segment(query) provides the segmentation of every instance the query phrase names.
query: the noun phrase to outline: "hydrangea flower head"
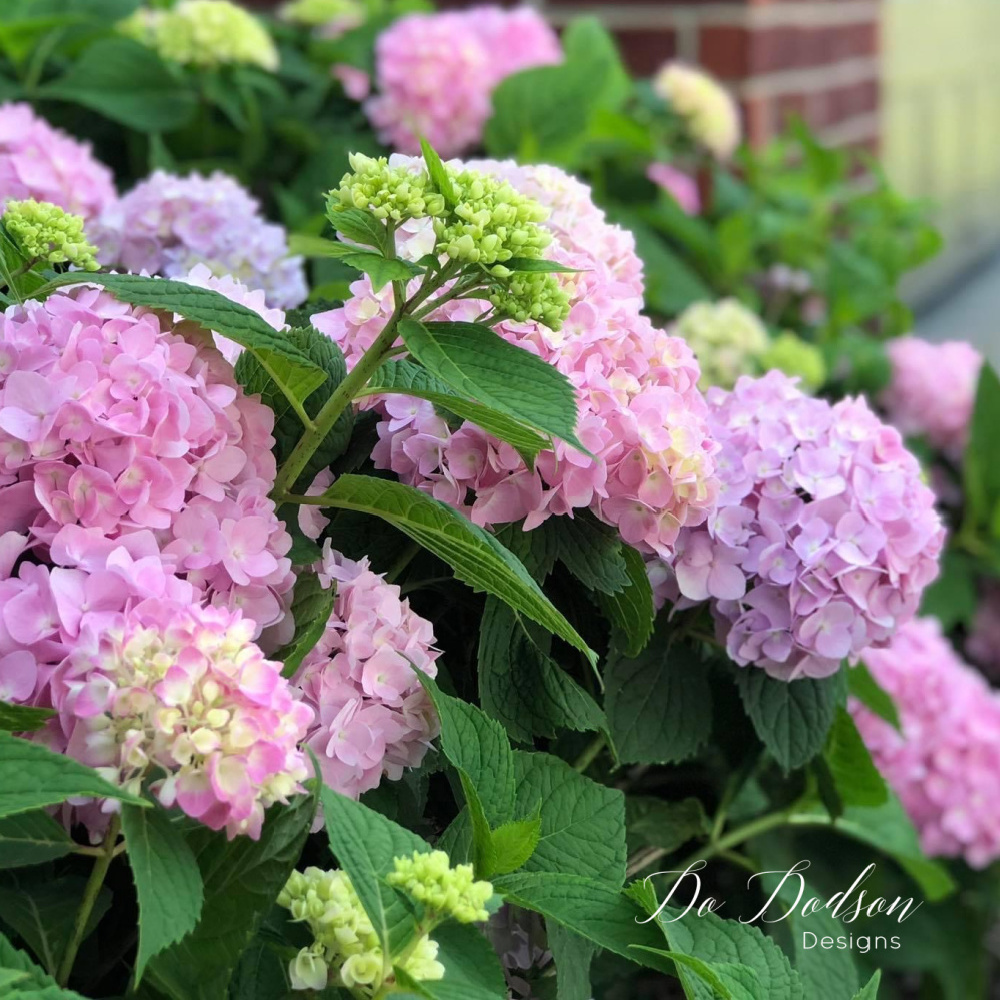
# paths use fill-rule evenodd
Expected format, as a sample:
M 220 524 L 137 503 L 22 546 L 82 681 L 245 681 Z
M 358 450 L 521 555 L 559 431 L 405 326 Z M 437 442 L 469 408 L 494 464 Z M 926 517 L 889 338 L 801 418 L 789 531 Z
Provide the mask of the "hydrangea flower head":
M 769 346 L 768 331 L 759 317 L 736 299 L 728 298 L 714 303 L 700 302 L 692 304 L 676 320 L 676 331 L 691 347 L 699 361 L 702 370 L 701 387 L 718 386 L 730 390 L 740 376 L 755 373 L 760 359 Z
M 958 657 L 936 619 L 921 618 L 904 625 L 886 648 L 865 651 L 863 659 L 879 685 L 891 695 L 897 707 L 902 733 L 858 702 L 850 705 L 854 719 L 875 763 L 899 798 L 919 833 L 923 850 L 931 856 L 963 857 L 974 869 L 984 868 L 1000 857 L 1000 697 L 977 672 Z
M 657 572 L 659 598 L 682 596 L 688 602 L 711 600 L 720 635 L 737 665 L 757 665 L 781 680 L 834 674 L 844 658 L 855 658 L 871 646 L 884 646 L 899 627 L 915 615 L 923 589 L 936 575 L 945 532 L 915 458 L 906 450 L 898 431 L 881 423 L 862 399 L 845 399 L 834 405 L 805 396 L 790 378 L 774 370 L 760 379 L 741 378 L 732 393 L 713 388 L 708 394 L 713 435 L 723 446 L 717 462 L 722 483 L 717 509 L 702 527 L 682 532 L 672 561 L 673 581 Z
M 111 171 L 94 157 L 90 146 L 74 139 L 36 115 L 30 105 L 23 103 L 0 103 L 0 203 L 13 199 L 34 199 L 54 204 L 89 221 L 114 202 L 116 195 Z
M 261 214 L 259 204 L 236 180 L 218 171 L 207 178 L 193 173 L 184 178 L 157 170 L 106 211 L 90 230 L 100 250 L 101 263 L 134 272 L 146 272 L 172 278 L 182 277 L 202 263 L 218 276 L 230 276 L 253 288 L 263 288 L 270 306 L 284 309 L 297 306 L 305 300 L 307 292 L 302 258 L 289 256 L 286 233 L 280 225 L 268 222 Z
M 279 55 L 273 40 L 258 19 L 230 0 L 180 0 L 176 5 L 166 10 L 140 10 L 119 26 L 123 32 L 154 49 L 165 59 L 184 65 L 211 68 L 232 64 L 254 65 L 271 72 L 279 67 Z
M 365 111 L 384 142 L 399 152 L 418 154 L 423 136 L 445 157 L 457 155 L 479 143 L 492 110 L 491 94 L 502 79 L 525 68 L 560 62 L 562 55 L 557 36 L 536 11 L 526 7 L 505 11 L 491 6 L 461 11 L 410 15 L 396 20 L 376 41 L 376 95 L 365 103 Z
M 293 680 L 305 703 L 316 711 L 305 742 L 317 756 L 325 785 L 354 798 L 378 785 L 383 774 L 398 780 L 405 768 L 418 766 L 437 731 L 437 719 L 431 703 L 418 678 L 416 670 L 435 677 L 437 656 L 431 623 L 413 612 L 395 585 L 389 584 L 369 568 L 367 561 L 355 562 L 333 551 L 328 539 L 319 569 L 321 583 L 337 587 L 334 608 L 322 638 L 304 660 Z
M 96 259 L 97 248 L 87 242 L 82 217 L 68 213 L 52 203 L 26 199 L 22 201 L 8 201 L 4 209 L 2 222 L 7 232 L 26 259 L 69 264 L 85 270 L 97 270 L 100 266 Z
M 648 179 L 671 195 L 683 211 L 689 215 L 698 215 L 701 209 L 701 198 L 696 179 L 667 163 L 656 162 L 651 164 L 647 169 L 647 175 Z
M 309 768 L 298 746 L 313 712 L 295 698 L 277 663 L 266 660 L 252 639 L 255 624 L 226 609 L 151 600 L 137 605 L 120 624 L 103 632 L 94 645 L 82 644 L 56 675 L 57 705 L 63 725 L 70 729 L 69 752 L 102 773 L 108 780 L 138 793 L 145 778 L 154 776 L 153 792 L 165 806 L 174 805 L 212 829 L 258 838 L 266 807 L 301 790 Z
M 760 358 L 759 364 L 763 370 L 777 369 L 792 377 L 798 377 L 804 387 L 811 391 L 815 391 L 822 387 L 827 377 L 827 369 L 822 351 L 816 346 L 805 341 L 790 331 L 785 331 L 772 339 Z
M 450 918 L 462 923 L 484 922 L 490 917 L 485 905 L 493 894 L 493 886 L 488 881 L 475 881 L 473 865 L 463 864 L 452 867 L 448 855 L 441 850 L 427 852 L 414 851 L 411 857 L 394 858 L 394 870 L 386 876 L 386 883 L 402 890 L 421 904 L 438 920 Z
M 424 170 L 410 170 L 403 166 L 390 166 L 386 158 L 373 158 L 360 153 L 353 153 L 348 157 L 351 169 L 341 180 L 339 188 L 328 195 L 328 209 L 333 212 L 349 209 L 360 209 L 371 212 L 376 218 L 397 223 L 442 214 L 445 207 L 444 198 L 433 189 L 428 173 Z
M 934 447 L 939 448 L 954 460 L 959 459 L 965 449 L 983 357 L 972 345 L 964 341 L 953 341 L 936 344 L 911 336 L 891 340 L 886 348 L 892 365 L 892 380 L 879 399 L 889 418 L 905 435 L 922 436 Z
M 666 64 L 652 80 L 654 91 L 685 120 L 694 138 L 719 159 L 725 159 L 733 154 L 741 140 L 741 128 L 738 109 L 732 97 L 714 78 L 696 68 L 674 62 Z
M 534 353 L 566 375 L 577 391 L 578 436 L 593 458 L 560 441 L 539 456 L 530 470 L 515 450 L 467 422 L 454 429 L 425 401 L 396 396 L 377 401 L 379 442 L 373 456 L 375 463 L 467 514 L 475 523 L 485 526 L 521 521 L 529 531 L 551 516 L 587 508 L 618 529 L 630 544 L 668 555 L 682 526 L 703 523 L 715 501 L 714 444 L 708 433 L 706 403 L 698 389 L 699 366 L 686 342 L 654 328 L 643 314 L 642 266 L 630 234 L 609 223 L 593 202 L 587 187 L 557 168 L 478 161 L 447 165 L 451 171 L 492 175 L 549 210 L 547 219 L 535 223 L 551 240 L 543 253 L 575 272 L 550 276 L 564 296 L 567 314 L 559 329 L 533 318 L 504 320 L 494 327 L 501 337 Z M 352 285 L 354 297 L 341 308 L 312 316 L 314 326 L 337 341 L 352 367 L 381 331 L 394 308 L 390 286 L 375 294 L 367 277 Z M 396 231 L 397 253 L 413 261 L 441 246 L 434 218 Z M 473 321 L 490 307 L 489 301 L 451 301 L 432 312 L 431 319 Z
M 313 944 L 300 950 L 289 969 L 292 988 L 296 990 L 323 990 L 330 986 L 348 988 L 356 995 L 371 996 L 381 987 L 393 964 L 401 965 L 416 980 L 441 980 L 446 971 L 437 959 L 438 945 L 425 934 L 417 941 L 405 960 L 386 961 L 379 939 L 346 872 L 339 870 L 325 871 L 311 866 L 303 872 L 294 871 L 278 897 L 277 904 L 290 911 L 293 920 L 306 924 L 314 938 Z

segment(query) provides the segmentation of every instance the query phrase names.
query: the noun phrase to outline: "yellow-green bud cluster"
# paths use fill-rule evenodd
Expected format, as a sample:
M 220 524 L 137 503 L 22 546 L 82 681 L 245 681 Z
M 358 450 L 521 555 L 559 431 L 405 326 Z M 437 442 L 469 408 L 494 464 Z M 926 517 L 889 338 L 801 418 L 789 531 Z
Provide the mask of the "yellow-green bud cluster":
M 166 10 L 138 10 L 118 26 L 121 31 L 157 51 L 163 58 L 182 64 L 208 68 L 229 64 L 255 65 L 272 72 L 279 67 L 279 55 L 273 40 L 259 20 L 230 0 L 181 0 L 173 8 Z
M 88 270 L 97 270 L 99 265 L 96 259 L 97 248 L 88 242 L 85 235 L 83 217 L 65 212 L 60 206 L 27 198 L 21 201 L 8 201 L 4 209 L 3 222 L 7 232 L 25 257 L 55 263 L 64 263 Z
M 560 329 L 570 310 L 570 298 L 553 273 L 513 272 L 505 283 L 496 285 L 490 290 L 489 299 L 498 315 L 519 322 L 537 321 L 555 331 Z
M 456 197 L 456 205 L 448 214 L 436 219 L 434 225 L 437 238 L 437 251 L 457 261 L 488 266 L 502 264 L 514 257 L 538 258 L 551 241 L 551 235 L 538 224 L 547 220 L 549 212 L 538 202 L 517 192 L 509 183 L 470 169 L 448 171 Z
M 412 856 L 394 859 L 394 871 L 385 876 L 388 883 L 403 890 L 413 899 L 421 903 L 428 912 L 438 919 L 451 917 L 461 923 L 483 922 L 490 916 L 484 906 L 493 894 L 492 884 L 485 881 L 475 881 L 472 865 L 458 865 L 452 868 L 448 855 L 443 851 L 422 852 L 415 851 Z
M 316 27 L 335 22 L 339 25 L 358 26 L 365 20 L 364 6 L 357 0 L 292 0 L 281 7 L 280 14 L 285 19 L 299 24 Z
M 766 327 L 758 316 L 735 299 L 725 299 L 715 303 L 704 302 L 696 303 L 686 309 L 677 320 L 677 333 L 687 341 L 698 359 L 703 375 L 698 385 L 703 389 L 713 386 L 731 389 L 741 375 L 752 374 L 758 370 L 759 360 L 770 344 Z
M 373 158 L 357 152 L 348 157 L 352 170 L 344 175 L 337 190 L 329 192 L 327 205 L 330 211 L 357 209 L 369 211 L 379 219 L 400 223 L 408 220 L 440 215 L 445 209 L 445 199 L 434 190 L 426 170 L 414 171 L 401 166 L 390 166 L 385 157 Z
M 763 370 L 778 369 L 791 376 L 799 377 L 804 388 L 813 391 L 818 390 L 826 382 L 827 370 L 823 355 L 819 348 L 802 340 L 794 333 L 786 331 L 774 338 L 759 360 Z
M 301 950 L 288 968 L 293 989 L 323 990 L 329 985 L 350 989 L 361 995 L 371 996 L 379 989 L 394 964 L 401 965 L 415 980 L 432 980 L 444 978 L 444 967 L 436 959 L 438 947 L 426 934 L 410 947 L 406 956 L 386 962 L 378 937 L 346 873 L 340 870 L 326 871 L 311 866 L 303 872 L 293 872 L 278 898 L 278 904 L 289 910 L 294 920 L 306 923 L 314 938 L 313 944 Z

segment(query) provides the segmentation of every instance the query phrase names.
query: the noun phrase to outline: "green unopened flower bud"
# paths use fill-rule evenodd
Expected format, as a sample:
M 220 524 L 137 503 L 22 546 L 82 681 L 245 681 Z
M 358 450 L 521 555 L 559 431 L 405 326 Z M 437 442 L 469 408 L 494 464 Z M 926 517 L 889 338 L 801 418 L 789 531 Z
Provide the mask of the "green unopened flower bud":
M 825 383 L 827 376 L 826 364 L 822 353 L 819 348 L 802 340 L 792 332 L 784 332 L 773 340 L 760 359 L 761 368 L 765 370 L 778 369 L 791 376 L 799 376 L 804 387 L 812 391 L 819 389 Z
M 84 270 L 97 270 L 99 265 L 96 259 L 97 248 L 85 240 L 83 217 L 68 213 L 54 204 L 27 199 L 22 201 L 8 201 L 3 216 L 3 223 L 8 234 L 26 258 L 73 265 Z
M 394 871 L 385 876 L 388 883 L 401 889 L 437 917 L 450 917 L 462 923 L 483 922 L 490 916 L 484 906 L 493 894 L 492 884 L 485 881 L 475 881 L 472 865 L 450 866 L 448 855 L 441 851 L 423 853 L 415 851 L 412 856 L 393 859 Z
M 507 272 L 509 279 L 494 286 L 489 293 L 489 300 L 499 315 L 520 322 L 536 321 L 556 331 L 560 330 L 570 310 L 569 294 L 563 289 L 556 275 L 547 273 L 521 272 Z M 490 270 L 495 275 L 499 269 L 508 270 L 498 266 Z
M 404 167 L 391 167 L 385 157 L 373 158 L 357 152 L 348 157 L 352 170 L 344 175 L 337 190 L 329 192 L 327 200 L 328 210 L 332 212 L 353 208 L 371 211 L 377 218 L 398 223 L 440 214 L 445 208 L 444 198 L 431 187 L 429 175 L 423 170 L 414 171 Z

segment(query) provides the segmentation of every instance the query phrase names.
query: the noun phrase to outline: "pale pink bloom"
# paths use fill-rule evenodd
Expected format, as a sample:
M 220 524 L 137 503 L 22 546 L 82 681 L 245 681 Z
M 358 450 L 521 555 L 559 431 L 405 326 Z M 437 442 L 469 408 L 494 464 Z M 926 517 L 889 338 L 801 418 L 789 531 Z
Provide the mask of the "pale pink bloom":
M 677 203 L 680 208 L 688 215 L 696 215 L 700 213 L 701 207 L 701 201 L 697 181 L 689 175 L 667 163 L 656 162 L 649 165 L 646 172 L 648 179 L 666 191 Z

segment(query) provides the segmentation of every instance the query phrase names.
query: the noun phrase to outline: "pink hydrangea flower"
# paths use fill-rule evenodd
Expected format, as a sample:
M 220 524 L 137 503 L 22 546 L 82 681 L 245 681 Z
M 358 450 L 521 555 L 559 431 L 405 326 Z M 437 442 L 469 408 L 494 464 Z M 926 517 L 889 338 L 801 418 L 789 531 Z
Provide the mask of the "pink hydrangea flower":
M 99 246 L 101 263 L 135 272 L 140 271 L 172 278 L 186 276 L 197 264 L 204 264 L 213 274 L 232 277 L 252 288 L 263 288 L 269 306 L 283 308 L 296 307 L 306 299 L 307 291 L 302 257 L 290 256 L 285 231 L 280 225 L 268 222 L 261 214 L 259 203 L 236 180 L 218 171 L 207 178 L 194 173 L 184 178 L 157 170 L 106 210 L 92 227 L 91 238 Z
M 954 460 L 960 459 L 965 447 L 983 357 L 972 345 L 962 340 L 935 344 L 909 336 L 890 341 L 886 348 L 892 364 L 892 381 L 879 400 L 891 420 L 905 435 L 922 435 L 933 446 L 940 449 Z
M 642 313 L 643 275 L 631 235 L 608 222 L 591 200 L 589 189 L 557 168 L 473 160 L 470 167 L 494 173 L 552 210 L 546 225 L 554 237 L 545 255 L 580 271 L 563 278 L 571 299 L 571 313 L 559 333 L 537 324 L 501 323 L 496 329 L 502 337 L 535 354 L 562 371 L 577 389 L 579 438 L 595 459 L 561 442 L 540 454 L 530 471 L 515 450 L 467 422 L 454 430 L 424 401 L 392 395 L 380 403 L 379 442 L 373 454 L 374 463 L 464 512 L 477 524 L 487 526 L 523 520 L 530 531 L 549 517 L 587 508 L 618 529 L 628 543 L 668 556 L 681 528 L 703 523 L 715 503 L 714 446 L 708 432 L 706 403 L 698 389 L 699 366 L 686 342 L 656 329 Z M 366 277 L 352 286 L 354 297 L 341 308 L 313 316 L 314 325 L 337 341 L 352 367 L 382 329 L 392 311 L 392 287 L 374 293 Z M 397 233 L 398 252 L 413 259 L 426 253 L 426 219 L 423 224 Z M 434 318 L 474 320 L 484 304 L 465 301 L 443 305 Z
M 915 615 L 923 589 L 935 578 L 945 533 L 930 489 L 923 484 L 918 464 L 895 429 L 882 424 L 862 399 L 845 399 L 834 405 L 805 396 L 786 375 L 774 370 L 761 378 L 741 377 L 732 393 L 710 388 L 711 429 L 722 448 L 716 463 L 722 483 L 717 508 L 702 527 L 682 531 L 668 573 L 661 565 L 651 575 L 659 600 L 710 601 L 730 657 L 741 666 L 752 664 L 783 680 L 834 674 L 844 658 L 854 658 L 870 647 L 884 646 L 899 627 Z
M 334 551 L 327 539 L 319 571 L 322 584 L 337 587 L 334 608 L 325 631 L 316 647 L 308 654 L 292 682 L 301 690 L 304 703 L 316 711 L 305 742 L 317 756 L 325 784 L 352 798 L 377 786 L 383 774 L 394 780 L 400 778 L 404 768 L 418 766 L 437 731 L 437 720 L 430 700 L 419 682 L 415 669 L 434 677 L 438 655 L 431 623 L 412 611 L 396 586 L 387 583 L 370 569 L 367 560 L 355 562 Z
M 505 77 L 527 68 L 560 62 L 562 55 L 557 36 L 540 15 L 529 7 L 506 11 L 493 7 L 478 7 L 466 11 L 411 15 L 398 19 L 376 41 L 376 95 L 365 104 L 366 113 L 383 141 L 400 152 L 419 153 L 419 137 L 425 137 L 444 157 L 456 155 L 479 144 L 492 108 L 492 92 Z
M 167 808 L 176 804 L 183 812 L 214 830 L 225 829 L 230 838 L 240 834 L 259 837 L 266 807 L 302 790 L 301 782 L 309 775 L 306 759 L 299 746 L 314 715 L 281 675 L 281 664 L 269 661 L 252 641 L 254 623 L 229 610 L 154 599 L 141 602 L 105 629 L 83 635 L 52 681 L 58 720 L 66 736 L 66 753 L 99 770 L 107 780 L 138 793 L 145 778 L 153 776 L 152 791 Z M 116 808 L 109 800 L 102 809 Z
M 23 103 L 5 103 L 0 106 L 0 203 L 13 199 L 32 198 L 53 203 L 90 221 L 114 202 L 117 198 L 111 170 L 96 159 L 89 144 L 79 142 L 36 115 L 30 105 Z
M 930 855 L 964 857 L 973 868 L 982 869 L 1000 857 L 1000 697 L 978 674 L 957 656 L 936 619 L 921 618 L 904 625 L 886 648 L 866 651 L 863 659 L 878 683 L 892 696 L 900 716 L 902 734 L 858 702 L 851 703 L 851 712 L 878 768 L 895 791 L 918 830 L 924 852 Z
M 701 201 L 697 181 L 689 175 L 669 164 L 657 162 L 650 164 L 646 171 L 648 179 L 670 194 L 684 212 L 690 215 L 698 215 L 701 209 Z
M 282 599 L 294 582 L 287 553 L 292 543 L 268 496 L 276 471 L 272 452 L 273 411 L 243 394 L 227 364 L 202 331 L 177 327 L 156 312 L 133 308 L 92 287 L 77 288 L 6 310 L 0 328 L 0 532 L 29 533 L 33 548 L 55 566 L 71 567 L 135 534 L 153 539 L 156 556 L 167 572 L 182 576 L 213 603 L 240 608 L 262 628 L 283 616 Z

